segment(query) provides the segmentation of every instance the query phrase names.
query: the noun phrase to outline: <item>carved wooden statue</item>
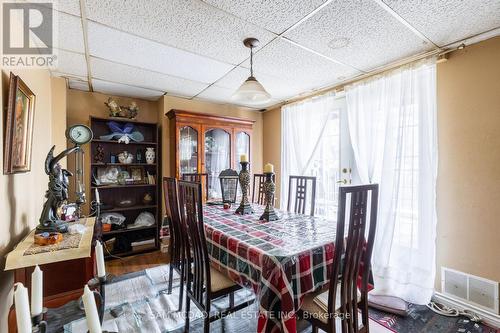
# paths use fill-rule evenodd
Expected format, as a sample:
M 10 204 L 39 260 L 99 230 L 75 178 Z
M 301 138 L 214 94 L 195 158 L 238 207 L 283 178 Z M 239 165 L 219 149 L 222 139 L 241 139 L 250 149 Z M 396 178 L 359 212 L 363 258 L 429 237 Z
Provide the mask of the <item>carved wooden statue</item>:
M 75 146 L 65 150 L 56 156 L 53 155 L 55 147 L 53 145 L 47 156 L 45 163 L 45 171 L 49 178 L 48 189 L 46 193 L 47 200 L 44 205 L 42 213 L 39 220 L 39 224 L 37 227 L 36 233 L 48 232 L 67 232 L 67 224 L 63 221 L 62 221 L 58 211 L 68 198 L 68 193 L 69 177 L 73 175 L 70 171 L 63 169 L 59 162 L 62 158 L 82 148 Z

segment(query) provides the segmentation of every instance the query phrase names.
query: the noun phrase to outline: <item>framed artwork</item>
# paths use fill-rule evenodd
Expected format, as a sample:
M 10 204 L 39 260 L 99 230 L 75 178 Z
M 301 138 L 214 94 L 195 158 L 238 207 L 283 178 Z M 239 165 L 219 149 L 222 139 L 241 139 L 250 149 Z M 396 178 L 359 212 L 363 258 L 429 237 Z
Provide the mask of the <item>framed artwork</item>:
M 4 161 L 4 174 L 11 174 L 16 173 L 29 172 L 31 168 L 32 141 L 35 104 L 35 95 L 22 80 L 20 77 L 10 73 L 8 103 L 7 111 L 5 119 Z
M 131 173 L 131 177 L 135 184 L 136 183 L 144 183 L 145 179 L 144 176 L 144 169 L 141 167 L 131 167 L 130 169 Z

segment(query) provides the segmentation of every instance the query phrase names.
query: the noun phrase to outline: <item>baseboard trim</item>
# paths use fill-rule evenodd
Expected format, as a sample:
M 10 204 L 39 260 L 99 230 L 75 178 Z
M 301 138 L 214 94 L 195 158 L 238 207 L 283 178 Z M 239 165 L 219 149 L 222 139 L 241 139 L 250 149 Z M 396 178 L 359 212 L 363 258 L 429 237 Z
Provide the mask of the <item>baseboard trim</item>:
M 434 292 L 433 299 L 435 301 L 443 304 L 447 306 L 456 308 L 460 310 L 464 310 L 466 309 L 474 312 L 483 318 L 483 322 L 495 328 L 500 328 L 500 315 L 493 314 L 473 305 L 459 300 L 439 292 Z

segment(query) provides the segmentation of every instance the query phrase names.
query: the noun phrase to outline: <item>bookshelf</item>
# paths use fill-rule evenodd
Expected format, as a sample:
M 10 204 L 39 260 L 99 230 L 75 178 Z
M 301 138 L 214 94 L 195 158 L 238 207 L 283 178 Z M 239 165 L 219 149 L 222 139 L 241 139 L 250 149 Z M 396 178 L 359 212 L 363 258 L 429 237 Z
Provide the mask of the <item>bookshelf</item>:
M 161 207 L 161 161 L 159 140 L 160 136 L 158 124 L 118 118 L 108 118 L 90 117 L 90 124 L 95 138 L 91 141 L 90 162 L 91 191 L 92 200 L 95 200 L 95 189 L 98 190 L 101 203 L 101 217 L 105 214 L 117 214 L 126 221 L 121 225 L 111 224 L 111 230 L 101 232 L 101 238 L 107 249 L 105 252 L 107 260 L 113 256 L 123 257 L 160 249 Z M 109 140 L 100 137 L 111 133 L 108 124 L 112 120 L 122 127 L 127 123 L 134 124 L 134 131 L 138 131 L 144 136 L 144 140 L 140 142 L 131 141 L 127 144 L 120 141 L 116 138 Z M 154 218 L 154 225 L 135 225 L 136 218 L 143 212 L 151 213 Z M 133 155 L 132 163 L 120 163 L 118 156 L 125 151 Z M 156 156 L 153 163 L 146 163 L 146 148 L 154 148 Z M 144 245 L 145 240 L 151 242 Z M 96 157 L 99 150 L 100 158 Z M 146 194 L 150 200 L 145 200 Z

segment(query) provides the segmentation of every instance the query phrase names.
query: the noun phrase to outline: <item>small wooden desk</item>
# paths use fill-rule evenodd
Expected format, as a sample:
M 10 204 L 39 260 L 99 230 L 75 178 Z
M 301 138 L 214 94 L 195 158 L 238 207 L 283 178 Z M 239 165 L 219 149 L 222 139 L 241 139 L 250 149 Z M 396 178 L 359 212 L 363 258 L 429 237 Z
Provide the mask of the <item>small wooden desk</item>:
M 85 225 L 86 229 L 80 240 L 78 247 L 28 255 L 24 255 L 25 251 L 31 247 L 34 242 L 34 229 L 7 255 L 5 270 L 14 270 L 14 283 L 21 282 L 28 290 L 28 294 L 31 295 L 31 274 L 37 264 L 43 272 L 43 284 L 44 306 L 50 306 L 49 301 L 56 295 L 81 291 L 84 286 L 95 274 L 95 267 L 94 263 L 95 257 L 93 249 L 94 239 L 95 218 L 86 218 Z M 15 312 L 12 306 L 9 315 L 9 332 L 16 332 L 15 325 Z

